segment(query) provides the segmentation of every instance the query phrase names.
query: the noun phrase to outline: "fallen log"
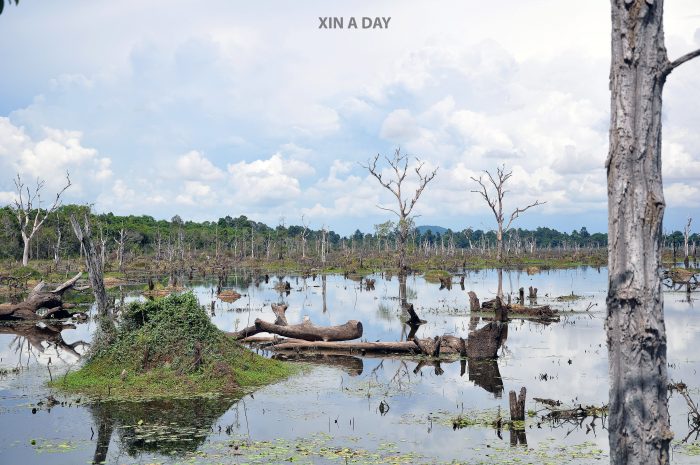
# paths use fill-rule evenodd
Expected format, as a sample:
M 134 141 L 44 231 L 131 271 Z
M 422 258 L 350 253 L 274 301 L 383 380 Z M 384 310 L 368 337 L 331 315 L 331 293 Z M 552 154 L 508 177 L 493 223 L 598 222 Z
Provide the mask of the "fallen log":
M 421 354 L 420 348 L 412 341 L 390 342 L 342 342 L 306 341 L 304 342 L 281 343 L 269 347 L 269 349 L 276 352 L 291 351 L 319 351 L 331 353 L 355 353 L 363 355 L 366 353 L 397 354 L 406 354 L 417 355 Z
M 255 323 L 256 328 L 262 332 L 266 332 L 282 336 L 309 341 L 343 341 L 361 338 L 363 331 L 362 323 L 356 320 L 351 320 L 342 325 L 322 327 L 314 325 L 308 320 L 300 324 L 294 325 L 278 325 L 257 319 Z
M 233 338 L 238 340 L 244 339 L 259 333 L 265 332 L 291 338 L 307 341 L 343 341 L 355 339 L 359 339 L 363 333 L 362 323 L 356 320 L 351 320 L 342 325 L 325 327 L 314 325 L 308 320 L 300 324 L 292 325 L 270 323 L 257 318 L 255 324 L 237 332 L 227 333 Z
M 388 342 L 319 342 L 281 340 L 278 342 L 272 341 L 265 348 L 274 352 L 294 351 L 299 352 L 317 351 L 333 353 L 368 354 L 399 354 L 422 355 L 434 358 L 457 356 L 473 359 L 496 358 L 498 350 L 507 337 L 507 325 L 495 322 L 491 322 L 482 328 L 469 334 L 467 339 L 449 335 L 437 336 L 433 338 L 415 339 L 410 341 Z
M 8 303 L 0 304 L 0 320 L 37 320 L 53 318 L 63 318 L 69 316 L 68 312 L 61 311 L 70 308 L 68 304 L 64 304 L 62 298 L 64 292 L 73 287 L 80 278 L 83 273 L 78 274 L 51 291 L 44 290 L 46 284 L 43 280 L 35 286 L 25 301 L 16 304 Z M 47 311 L 43 316 L 37 312 L 41 309 L 47 309 Z

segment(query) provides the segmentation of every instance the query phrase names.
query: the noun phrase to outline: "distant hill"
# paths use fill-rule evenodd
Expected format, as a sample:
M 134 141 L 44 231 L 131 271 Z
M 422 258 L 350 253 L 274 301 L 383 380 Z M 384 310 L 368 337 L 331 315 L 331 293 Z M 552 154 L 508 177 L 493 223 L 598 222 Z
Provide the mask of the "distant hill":
M 416 227 L 416 229 L 420 234 L 424 234 L 427 230 L 432 230 L 430 231 L 434 234 L 440 233 L 442 235 L 448 231 L 448 229 L 440 226 L 428 225 L 424 225 Z

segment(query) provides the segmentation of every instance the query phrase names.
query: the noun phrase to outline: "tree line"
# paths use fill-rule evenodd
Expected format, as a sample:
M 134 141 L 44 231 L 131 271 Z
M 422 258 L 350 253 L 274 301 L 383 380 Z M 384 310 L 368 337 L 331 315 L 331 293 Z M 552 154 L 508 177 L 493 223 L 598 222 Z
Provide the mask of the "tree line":
M 123 261 L 124 254 L 141 255 L 155 255 L 164 260 L 177 258 L 185 253 L 204 253 L 212 257 L 219 255 L 274 259 L 321 255 L 321 246 L 325 245 L 326 253 L 336 250 L 394 252 L 397 248 L 398 227 L 391 221 L 374 226 L 374 232 L 363 232 L 357 229 L 353 234 L 342 236 L 334 231 L 325 229 L 312 229 L 305 223 L 298 225 L 270 225 L 252 220 L 243 215 L 233 217 L 228 215 L 215 221 L 187 221 L 176 215 L 169 220 L 159 220 L 147 215 L 116 215 L 112 213 L 92 214 L 87 206 L 63 205 L 51 213 L 29 243 L 29 255 L 31 259 L 56 259 L 80 256 L 80 244 L 73 233 L 69 219 L 73 215 L 80 218 L 87 212 L 93 225 L 93 235 L 96 242 L 118 261 Z M 553 249 L 598 248 L 607 246 L 607 233 L 588 233 L 586 226 L 569 233 L 546 227 L 532 229 L 514 228 L 504 234 L 505 252 Z M 448 230 L 440 232 L 428 229 L 422 232 L 413 226 L 408 233 L 407 243 L 410 252 L 430 252 L 463 249 L 487 252 L 497 246 L 497 231 L 468 228 L 458 231 Z M 16 214 L 10 206 L 0 208 L 0 259 L 22 259 L 24 245 Z M 680 247 L 685 241 L 684 231 L 674 231 L 664 236 L 664 243 L 669 247 Z M 700 235 L 696 233 L 689 236 L 690 244 L 700 242 Z

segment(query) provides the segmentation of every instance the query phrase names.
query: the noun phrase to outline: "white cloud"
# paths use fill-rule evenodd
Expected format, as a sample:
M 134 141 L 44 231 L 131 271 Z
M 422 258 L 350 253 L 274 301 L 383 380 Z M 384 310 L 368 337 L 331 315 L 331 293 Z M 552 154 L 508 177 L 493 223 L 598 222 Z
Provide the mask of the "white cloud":
M 198 151 L 193 150 L 177 158 L 176 165 L 178 175 L 186 179 L 217 180 L 223 179 L 225 175 L 223 171 L 215 166 Z
M 47 190 L 61 189 L 65 184 L 65 173 L 69 172 L 73 185 L 66 194 L 68 196 L 83 195 L 100 188 L 99 183 L 108 180 L 112 175 L 110 158 L 100 157 L 97 150 L 82 145 L 82 133 L 78 131 L 63 130 L 47 127 L 42 128 L 40 137 L 32 138 L 23 127 L 16 126 L 6 117 L 0 117 L 0 167 L 4 173 L 8 173 L 8 179 L 1 181 L 6 182 L 17 172 L 28 182 L 37 178 L 45 181 Z

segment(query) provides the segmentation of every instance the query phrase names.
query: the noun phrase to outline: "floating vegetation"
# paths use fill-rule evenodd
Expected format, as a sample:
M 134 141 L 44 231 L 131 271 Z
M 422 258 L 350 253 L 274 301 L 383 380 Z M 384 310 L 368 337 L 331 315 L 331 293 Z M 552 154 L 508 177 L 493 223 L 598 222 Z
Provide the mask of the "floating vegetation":
M 582 297 L 584 296 L 577 295 L 572 291 L 573 292 L 569 295 L 564 295 L 556 297 L 555 301 L 562 302 L 569 302 L 576 301 L 584 298 Z

